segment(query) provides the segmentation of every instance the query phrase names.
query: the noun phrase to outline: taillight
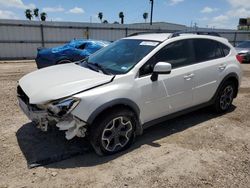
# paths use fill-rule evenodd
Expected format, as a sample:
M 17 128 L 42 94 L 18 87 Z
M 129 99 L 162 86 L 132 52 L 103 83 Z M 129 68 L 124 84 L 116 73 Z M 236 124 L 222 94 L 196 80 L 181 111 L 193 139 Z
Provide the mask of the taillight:
M 236 58 L 240 64 L 241 63 L 243 62 L 243 57 L 242 56 L 238 54 L 237 56 L 236 54 Z

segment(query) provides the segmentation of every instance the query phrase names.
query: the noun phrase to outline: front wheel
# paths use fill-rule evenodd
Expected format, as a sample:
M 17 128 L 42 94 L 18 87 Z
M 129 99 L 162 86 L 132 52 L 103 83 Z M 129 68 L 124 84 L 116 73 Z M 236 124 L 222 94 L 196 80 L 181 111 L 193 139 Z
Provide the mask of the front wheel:
M 107 155 L 113 154 L 124 150 L 128 148 L 132 143 L 134 139 L 135 135 L 135 130 L 136 122 L 134 114 L 130 111 L 125 109 L 121 110 L 116 109 L 109 112 L 101 115 L 93 124 L 91 128 L 90 139 L 91 143 L 97 154 L 102 155 L 104 154 Z
M 236 88 L 234 83 L 230 81 L 226 81 L 228 82 L 225 82 L 221 88 L 221 89 L 218 94 L 214 105 L 215 109 L 218 113 L 222 113 L 228 111 L 230 108 L 232 104 L 234 96 L 235 96 Z

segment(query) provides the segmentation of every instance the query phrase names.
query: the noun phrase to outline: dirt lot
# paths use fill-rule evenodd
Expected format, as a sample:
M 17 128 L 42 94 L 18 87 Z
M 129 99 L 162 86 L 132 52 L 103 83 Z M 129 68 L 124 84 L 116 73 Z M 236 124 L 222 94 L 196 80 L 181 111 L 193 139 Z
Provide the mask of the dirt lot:
M 34 63 L 22 63 L 0 63 L 0 154 L 1 158 L 0 163 L 0 187 L 96 187 L 213 187 L 250 187 L 250 65 L 244 65 L 244 77 L 238 98 L 233 102 L 234 106 L 231 112 L 221 116 L 217 116 L 207 109 L 198 111 L 152 127 L 145 131 L 144 135 L 140 136 L 137 141 L 129 151 L 114 156 L 104 157 L 98 157 L 92 152 L 59 162 L 42 167 L 28 169 L 26 160 L 18 144 L 17 140 L 16 133 L 28 120 L 19 109 L 16 98 L 16 88 L 17 82 L 23 75 L 36 69 Z

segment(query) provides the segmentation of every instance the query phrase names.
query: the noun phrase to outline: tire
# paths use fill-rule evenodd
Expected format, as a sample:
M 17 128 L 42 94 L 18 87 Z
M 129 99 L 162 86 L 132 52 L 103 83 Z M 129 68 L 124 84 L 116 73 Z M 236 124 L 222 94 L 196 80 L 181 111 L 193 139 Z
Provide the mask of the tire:
M 70 63 L 73 62 L 67 59 L 61 59 L 63 60 L 59 60 L 57 63 L 57 65 L 62 64 Z
M 122 151 L 128 148 L 132 144 L 135 137 L 136 119 L 134 114 L 129 110 L 122 108 L 117 109 L 117 108 L 105 112 L 96 119 L 91 126 L 90 133 L 90 142 L 92 146 L 98 155 L 109 155 L 117 153 Z
M 214 105 L 214 109 L 215 109 L 217 113 L 223 113 L 229 110 L 232 104 L 235 95 L 236 89 L 236 88 L 235 84 L 231 81 L 226 81 L 222 86 L 216 98 Z

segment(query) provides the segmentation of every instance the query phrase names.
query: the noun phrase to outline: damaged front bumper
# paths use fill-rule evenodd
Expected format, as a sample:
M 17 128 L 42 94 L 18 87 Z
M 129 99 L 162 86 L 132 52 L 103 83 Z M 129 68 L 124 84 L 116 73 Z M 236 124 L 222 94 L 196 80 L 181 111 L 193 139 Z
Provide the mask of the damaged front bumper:
M 48 113 L 48 111 L 36 108 L 34 106 L 27 104 L 23 101 L 21 97 L 18 96 L 19 105 L 20 107 L 27 117 L 37 125 L 37 127 L 43 131 L 47 131 L 49 125 L 55 125 L 60 129 L 58 130 L 66 131 L 65 134 L 66 139 L 70 140 L 76 136 L 79 137 L 85 137 L 86 135 L 87 128 L 87 124 L 83 121 L 76 117 L 71 114 L 67 114 L 66 116 L 61 117 L 57 117 L 52 115 Z

